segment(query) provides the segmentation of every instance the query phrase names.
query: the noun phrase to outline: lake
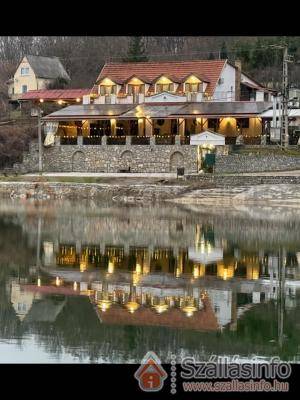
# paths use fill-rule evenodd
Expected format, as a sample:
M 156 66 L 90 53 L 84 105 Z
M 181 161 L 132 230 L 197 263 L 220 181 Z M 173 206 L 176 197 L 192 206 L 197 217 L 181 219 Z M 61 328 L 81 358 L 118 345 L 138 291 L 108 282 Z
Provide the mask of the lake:
M 104 201 L 24 201 L 2 200 L 0 207 L 0 362 L 25 363 L 139 363 L 147 351 L 154 350 L 164 363 L 170 361 L 171 354 L 193 356 L 198 360 L 208 359 L 212 355 L 232 357 L 236 355 L 242 360 L 248 360 L 255 356 L 264 361 L 278 355 L 282 360 L 299 361 L 300 328 L 300 213 L 296 208 L 244 206 L 226 207 L 176 205 L 172 204 L 122 205 Z

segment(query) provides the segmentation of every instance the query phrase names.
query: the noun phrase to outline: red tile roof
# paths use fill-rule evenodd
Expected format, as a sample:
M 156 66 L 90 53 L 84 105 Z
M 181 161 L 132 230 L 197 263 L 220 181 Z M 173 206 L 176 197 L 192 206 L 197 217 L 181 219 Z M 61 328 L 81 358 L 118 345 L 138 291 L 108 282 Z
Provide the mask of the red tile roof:
M 83 95 L 87 95 L 91 93 L 91 89 L 58 89 L 48 90 L 44 89 L 46 90 L 35 90 L 29 91 L 23 94 L 20 100 L 41 100 L 39 99 L 48 100 L 59 100 L 57 99 L 66 100 L 72 100 L 77 98 L 81 98 Z
M 125 63 L 108 63 L 104 65 L 98 77 L 97 82 L 106 76 L 109 76 L 113 80 L 125 82 L 129 77 L 134 75 L 139 76 L 143 76 L 152 82 L 160 76 L 164 74 L 175 77 L 180 81 L 184 80 L 188 75 L 193 74 L 199 77 L 202 77 L 202 80 L 208 81 L 207 91 L 209 95 L 212 95 L 223 68 L 227 60 L 195 60 L 193 61 L 173 61 L 151 62 Z

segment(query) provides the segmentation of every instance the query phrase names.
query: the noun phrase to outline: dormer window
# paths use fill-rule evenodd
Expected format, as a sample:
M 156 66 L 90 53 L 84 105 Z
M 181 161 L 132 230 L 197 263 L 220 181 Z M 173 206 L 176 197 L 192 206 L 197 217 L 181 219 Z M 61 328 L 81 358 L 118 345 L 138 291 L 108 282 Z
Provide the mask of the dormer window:
M 132 77 L 128 82 L 128 94 L 131 95 L 135 95 L 139 93 L 141 94 L 145 94 L 145 85 L 143 81 L 136 77 Z
M 193 75 L 191 75 L 185 81 L 185 92 L 200 92 L 202 83 L 200 79 Z
M 100 84 L 100 95 L 102 96 L 106 96 L 114 94 L 116 94 L 117 90 L 117 85 L 111 80 L 107 78 L 106 78 L 102 80 Z
M 168 78 L 164 76 L 163 76 L 159 78 L 156 83 L 156 93 L 167 92 L 174 92 L 174 83 Z

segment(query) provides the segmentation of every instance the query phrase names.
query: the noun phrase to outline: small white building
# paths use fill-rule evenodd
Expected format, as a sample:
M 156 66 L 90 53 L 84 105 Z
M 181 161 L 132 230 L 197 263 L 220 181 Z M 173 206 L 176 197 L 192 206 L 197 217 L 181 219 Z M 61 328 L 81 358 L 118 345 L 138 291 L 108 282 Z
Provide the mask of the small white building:
M 224 146 L 225 144 L 225 136 L 221 134 L 219 134 L 209 130 L 207 130 L 203 132 L 198 134 L 192 135 L 190 139 L 190 145 L 199 145 L 197 146 L 205 145 L 220 146 Z

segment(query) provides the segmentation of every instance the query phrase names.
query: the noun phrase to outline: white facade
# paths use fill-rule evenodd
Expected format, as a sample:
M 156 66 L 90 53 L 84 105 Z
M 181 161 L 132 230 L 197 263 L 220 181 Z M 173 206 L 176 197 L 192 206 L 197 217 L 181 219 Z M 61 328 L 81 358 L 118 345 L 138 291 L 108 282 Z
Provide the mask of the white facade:
M 224 146 L 225 144 L 225 136 L 218 134 L 214 132 L 208 130 L 201 133 L 197 134 L 191 136 L 190 141 L 190 145 L 203 145 Z
M 231 65 L 227 63 L 226 63 L 221 74 L 218 82 L 213 96 L 213 100 L 224 101 L 234 101 L 235 99 L 235 80 L 236 68 L 235 68 Z

